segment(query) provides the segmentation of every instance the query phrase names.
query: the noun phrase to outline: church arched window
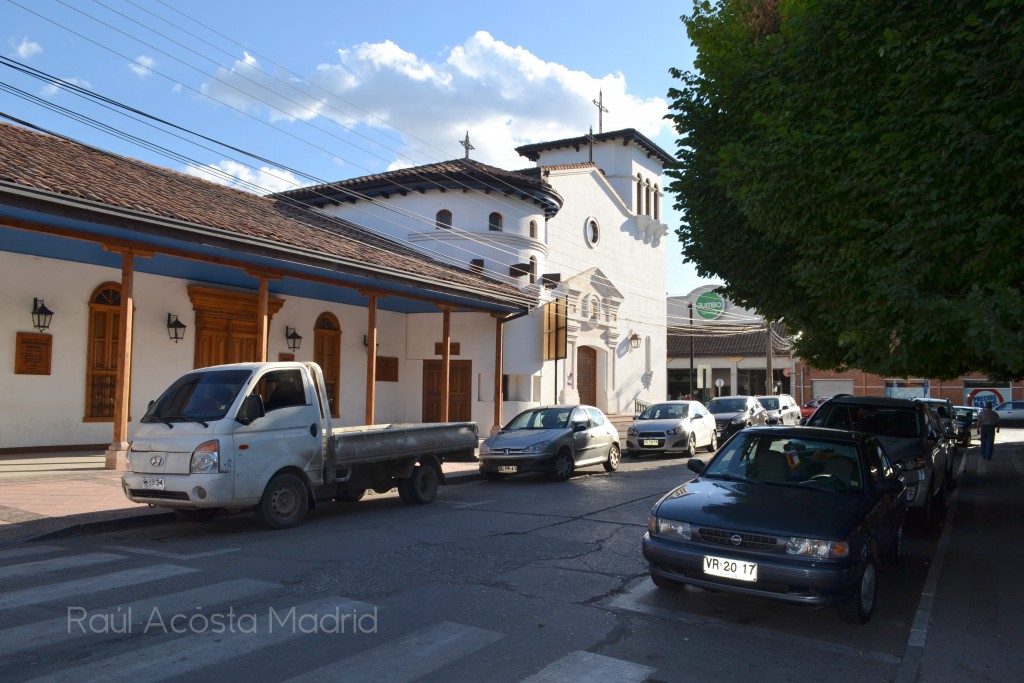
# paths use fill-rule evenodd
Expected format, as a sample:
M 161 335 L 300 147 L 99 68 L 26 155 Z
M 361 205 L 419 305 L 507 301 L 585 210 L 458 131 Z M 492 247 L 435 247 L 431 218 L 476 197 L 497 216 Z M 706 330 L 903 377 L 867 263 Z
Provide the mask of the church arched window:
M 492 212 L 489 217 L 488 222 L 488 226 L 490 231 L 502 231 L 502 217 L 500 213 L 496 212 Z
M 452 229 L 452 212 L 448 210 L 441 210 L 437 212 L 435 220 L 435 227 L 438 229 Z

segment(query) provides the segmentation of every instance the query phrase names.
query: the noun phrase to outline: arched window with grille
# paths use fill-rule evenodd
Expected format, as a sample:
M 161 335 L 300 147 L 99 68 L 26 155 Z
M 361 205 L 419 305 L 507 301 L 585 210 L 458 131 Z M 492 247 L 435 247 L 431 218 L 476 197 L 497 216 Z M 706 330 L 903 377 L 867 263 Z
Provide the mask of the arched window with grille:
M 120 320 L 121 288 L 119 283 L 107 282 L 96 288 L 89 300 L 89 317 L 87 347 L 86 403 L 84 421 L 89 422 L 113 421 L 115 408 L 115 396 L 117 376 L 117 366 L 120 344 Z
M 537 264 L 537 260 L 535 256 L 531 256 L 529 259 L 529 280 L 530 284 L 536 284 Z
M 643 179 L 639 173 L 636 178 L 637 182 L 635 214 L 640 215 L 643 211 Z
M 496 212 L 492 212 L 489 216 L 488 222 L 488 226 L 490 231 L 502 231 L 502 217 L 500 213 Z
M 661 194 L 659 186 L 655 183 L 654 190 L 654 197 L 653 216 L 655 220 L 660 220 L 660 210 Z
M 652 194 L 650 181 L 648 180 L 645 184 L 645 204 L 646 208 L 644 212 L 647 216 L 651 215 L 651 196 Z
M 438 229 L 452 229 L 452 212 L 448 210 L 441 210 L 437 212 L 435 220 L 435 227 Z
M 538 234 L 538 228 L 536 220 L 531 220 L 529 224 L 529 237 L 535 239 L 537 238 Z

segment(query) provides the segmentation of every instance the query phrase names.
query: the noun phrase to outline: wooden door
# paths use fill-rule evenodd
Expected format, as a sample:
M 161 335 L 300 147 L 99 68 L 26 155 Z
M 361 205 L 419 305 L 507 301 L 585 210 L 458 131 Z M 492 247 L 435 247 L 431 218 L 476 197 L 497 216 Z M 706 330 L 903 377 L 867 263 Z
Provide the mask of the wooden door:
M 471 421 L 471 410 L 472 360 L 450 360 L 449 392 L 449 422 Z M 423 360 L 423 422 L 438 422 L 441 418 L 441 394 L 443 365 L 441 360 Z
M 581 404 L 596 406 L 597 390 L 597 350 L 584 346 L 577 349 L 577 385 Z
M 336 317 L 329 313 L 324 313 L 318 318 L 314 330 L 314 361 L 322 368 L 324 379 L 325 391 L 327 395 L 331 416 L 336 418 L 340 416 L 338 404 L 338 399 L 340 376 L 340 346 L 341 336 L 340 327 Z
M 197 329 L 195 367 L 204 367 L 229 363 L 258 361 L 258 348 L 255 321 L 230 318 L 219 316 L 197 314 Z

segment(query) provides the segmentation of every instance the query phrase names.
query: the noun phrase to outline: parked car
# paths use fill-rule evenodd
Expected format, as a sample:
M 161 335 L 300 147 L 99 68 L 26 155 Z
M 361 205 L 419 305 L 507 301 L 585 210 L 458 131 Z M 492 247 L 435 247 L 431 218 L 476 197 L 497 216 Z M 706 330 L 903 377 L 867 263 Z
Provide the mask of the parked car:
M 907 505 L 917 514 L 926 526 L 936 522 L 939 512 L 945 508 L 953 483 L 953 460 L 955 445 L 947 438 L 945 428 L 939 419 L 924 402 L 907 399 L 871 397 L 836 396 L 820 406 L 807 422 L 808 426 L 854 430 L 876 435 L 892 461 L 899 469 L 901 478 L 907 486 Z
M 809 418 L 821 404 L 828 400 L 828 397 L 817 397 L 803 404 L 800 409 L 802 418 Z
M 790 425 L 797 425 L 802 416 L 800 408 L 792 396 L 784 394 L 769 396 L 760 396 L 756 397 L 765 409 L 767 414 L 766 420 L 767 424 Z
M 954 411 L 956 415 L 956 419 L 960 426 L 960 432 L 961 438 L 959 445 L 965 448 L 970 447 L 971 443 L 972 435 L 979 433 L 978 414 L 981 409 L 977 407 L 969 406 L 954 406 Z
M 1024 426 L 1024 401 L 1008 401 L 995 406 L 994 409 L 1000 418 L 1000 426 L 1008 426 L 1012 427 L 1019 426 Z
M 746 427 L 764 425 L 767 421 L 767 414 L 764 408 L 754 396 L 730 396 L 713 398 L 707 405 L 707 409 L 715 416 L 718 441 L 722 442 L 736 432 Z
M 895 565 L 901 559 L 906 508 L 905 488 L 878 437 L 864 433 L 800 427 L 747 428 L 725 444 L 708 464 L 692 459 L 687 465 L 700 476 L 663 496 L 651 512 L 642 546 L 652 580 L 658 588 L 673 589 L 683 584 L 809 606 L 838 606 L 842 618 L 862 624 L 870 619 L 876 605 L 876 567 L 880 562 Z
M 937 415 L 948 432 L 947 436 L 952 439 L 954 443 L 959 444 L 962 437 L 960 430 L 960 426 L 956 418 L 954 407 L 949 399 L 932 398 L 918 397 L 913 400 L 920 401 L 926 403 L 933 412 Z
M 650 454 L 696 457 L 697 449 L 706 447 L 709 452 L 717 451 L 718 443 L 715 419 L 703 404 L 697 401 L 684 401 L 680 400 L 654 404 L 645 409 L 628 429 L 624 456 L 633 457 Z
M 577 468 L 601 463 L 606 471 L 616 471 L 620 462 L 620 444 L 617 430 L 600 410 L 592 406 L 574 405 L 560 405 L 529 409 L 516 416 L 496 434 L 484 440 L 479 449 L 479 471 L 488 480 L 499 480 L 510 474 L 529 472 L 546 472 L 556 480 L 563 481 L 571 477 Z

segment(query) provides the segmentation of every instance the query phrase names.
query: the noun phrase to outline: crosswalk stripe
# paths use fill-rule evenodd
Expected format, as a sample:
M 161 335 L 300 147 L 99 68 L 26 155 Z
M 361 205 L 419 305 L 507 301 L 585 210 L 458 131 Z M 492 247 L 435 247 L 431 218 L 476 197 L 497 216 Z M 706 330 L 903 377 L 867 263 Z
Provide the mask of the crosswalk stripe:
M 33 576 L 39 574 L 89 566 L 125 559 L 123 555 L 117 555 L 109 553 L 90 553 L 86 554 L 66 556 L 0 567 L 0 580 L 26 576 Z
M 576 651 L 554 662 L 536 674 L 525 679 L 522 683 L 560 683 L 567 680 L 584 680 L 590 683 L 622 683 L 643 681 L 657 670 L 654 668 L 584 651 Z
M 0 549 L 0 560 L 12 559 L 27 556 L 43 554 L 59 551 L 64 549 L 58 546 L 54 546 L 36 545 L 34 544 L 10 549 Z
M 257 628 L 253 629 L 236 627 L 234 631 L 228 630 L 226 621 L 223 630 L 216 631 L 212 629 L 161 642 L 148 647 L 135 648 L 125 654 L 67 669 L 34 680 L 30 683 L 78 683 L 83 680 L 122 681 L 136 683 L 141 680 L 154 681 L 175 677 L 271 646 L 280 644 L 306 633 L 304 629 L 336 614 L 344 618 L 356 611 L 367 613 L 373 608 L 370 604 L 333 596 L 276 612 L 271 608 L 263 618 L 255 619 Z M 287 615 L 293 615 L 290 627 Z
M 14 591 L 0 595 L 0 610 L 42 603 L 75 595 L 88 594 L 129 585 L 139 584 L 197 571 L 196 569 L 171 564 L 159 564 L 146 567 L 118 571 L 90 577 Z
M 343 673 L 345 680 L 385 680 L 391 683 L 400 683 L 414 680 L 430 673 L 446 664 L 471 653 L 504 637 L 503 634 L 450 622 L 442 622 L 401 638 L 393 640 L 350 657 L 291 679 L 286 683 L 320 683 L 325 680 L 335 680 L 339 673 Z
M 235 579 L 202 587 L 140 600 L 125 605 L 109 606 L 91 609 L 84 615 L 70 609 L 65 616 L 0 631 L 0 658 L 25 650 L 50 646 L 87 635 L 94 637 L 103 634 L 122 634 L 136 632 L 157 614 L 166 622 L 172 614 L 196 613 L 196 607 L 207 605 L 223 605 L 256 595 L 268 593 L 280 587 L 279 584 L 251 579 Z

